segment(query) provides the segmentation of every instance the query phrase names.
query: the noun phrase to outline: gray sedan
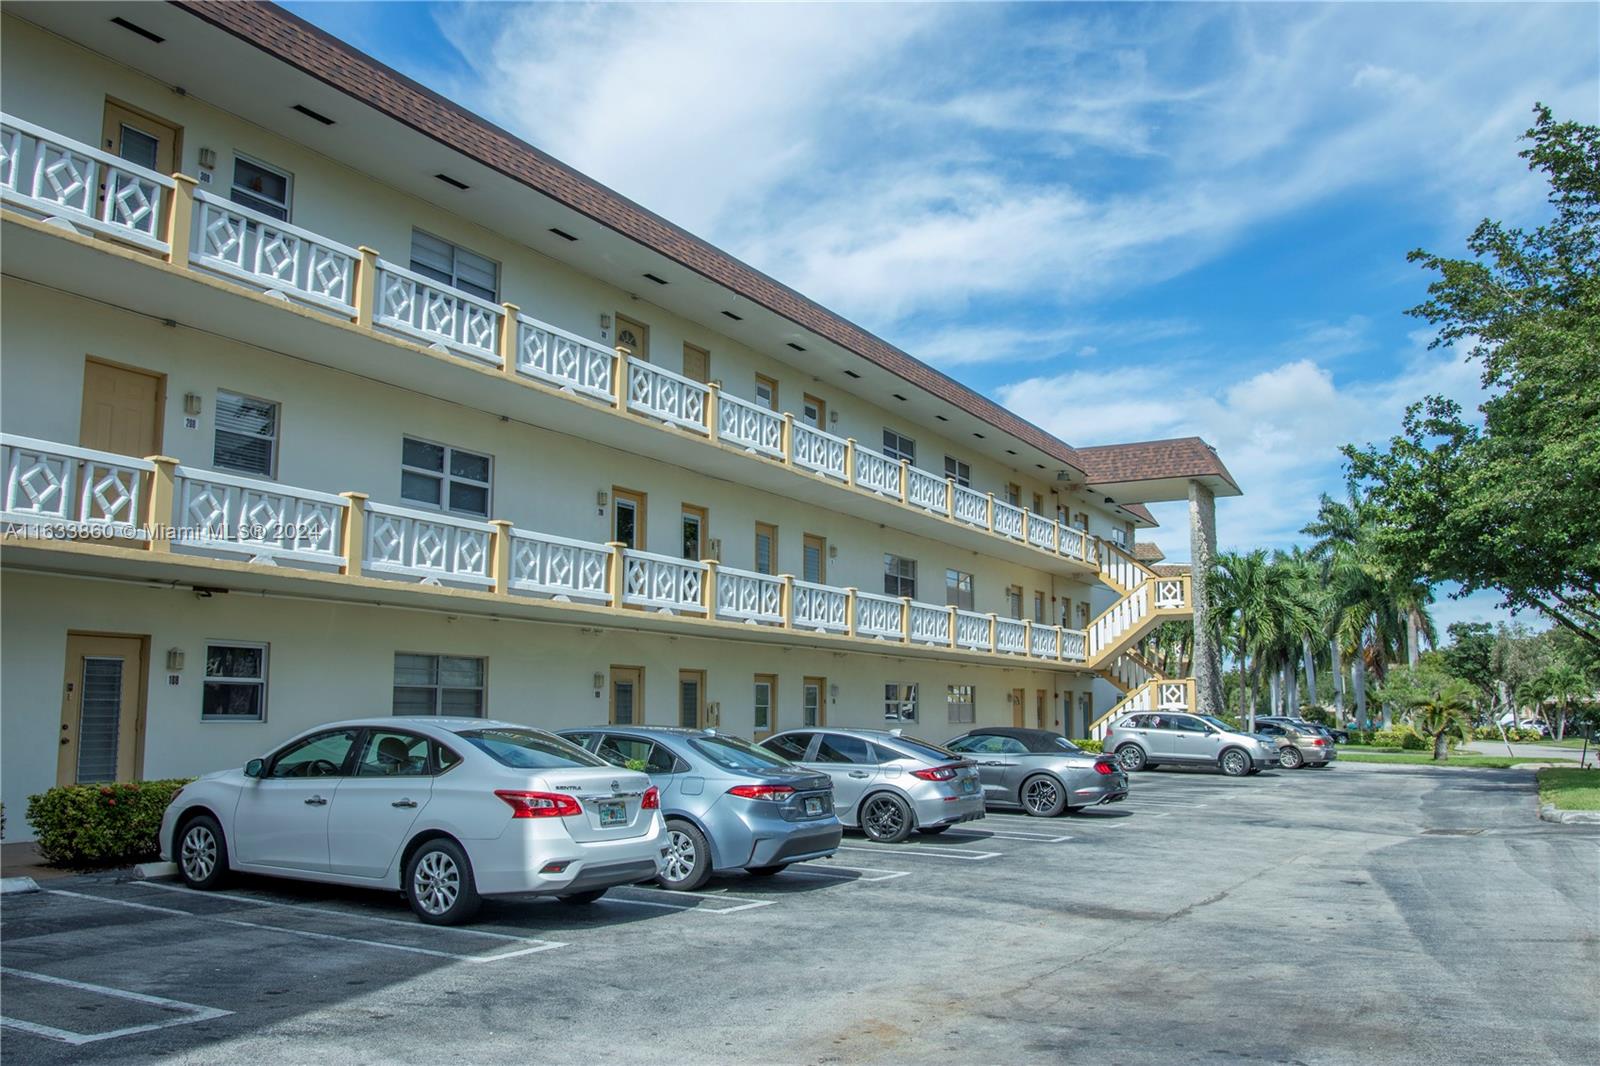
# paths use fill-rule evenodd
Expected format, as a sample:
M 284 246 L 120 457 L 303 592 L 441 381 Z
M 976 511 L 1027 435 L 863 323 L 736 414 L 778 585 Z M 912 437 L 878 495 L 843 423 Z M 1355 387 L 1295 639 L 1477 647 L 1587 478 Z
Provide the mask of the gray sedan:
M 1085 752 L 1061 735 L 1044 730 L 987 726 L 951 739 L 944 746 L 976 761 L 987 804 L 1021 808 L 1032 816 L 1051 817 L 1073 809 L 1120 801 L 1128 796 L 1128 776 L 1112 756 Z
M 715 873 L 741 870 L 753 876 L 771 876 L 790 864 L 832 855 L 841 840 L 842 827 L 835 814 L 831 778 L 740 739 L 710 730 L 636 726 L 607 726 L 561 731 L 561 735 L 615 765 L 644 770 L 659 791 L 668 847 L 657 880 L 665 887 L 689 892 L 699 888 Z

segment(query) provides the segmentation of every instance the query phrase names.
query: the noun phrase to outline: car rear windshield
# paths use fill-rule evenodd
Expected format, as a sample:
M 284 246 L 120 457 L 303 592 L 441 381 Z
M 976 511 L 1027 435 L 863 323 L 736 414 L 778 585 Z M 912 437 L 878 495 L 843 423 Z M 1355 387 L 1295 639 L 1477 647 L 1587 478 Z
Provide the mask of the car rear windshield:
M 538 731 L 515 729 L 475 729 L 457 733 L 461 738 L 507 767 L 518 769 L 545 769 L 608 766 L 604 761 L 560 737 Z
M 690 745 L 721 768 L 734 770 L 760 771 L 795 768 L 795 764 L 770 750 L 761 748 L 735 737 L 712 736 L 690 738 Z
M 964 756 L 928 742 L 904 735 L 890 738 L 888 744 L 908 750 L 915 755 L 938 762 L 960 761 Z

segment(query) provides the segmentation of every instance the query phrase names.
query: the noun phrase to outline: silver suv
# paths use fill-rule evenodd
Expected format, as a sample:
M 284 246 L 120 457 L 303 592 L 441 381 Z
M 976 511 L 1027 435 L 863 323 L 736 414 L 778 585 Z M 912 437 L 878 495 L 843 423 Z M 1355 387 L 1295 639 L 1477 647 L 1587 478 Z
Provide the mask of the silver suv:
M 1155 767 L 1164 763 L 1216 766 L 1229 776 L 1243 776 L 1279 765 L 1278 746 L 1267 738 L 1234 730 L 1219 719 L 1189 713 L 1160 711 L 1135 713 L 1122 716 L 1107 728 L 1103 743 L 1104 750 L 1114 754 L 1122 767 L 1131 772 Z
M 914 831 L 934 835 L 960 822 L 984 818 L 985 804 L 979 775 L 973 762 L 942 747 L 904 735 L 901 731 L 820 728 L 785 731 L 763 740 L 760 745 L 810 769 L 822 771 L 832 779 L 835 810 L 844 826 L 859 828 L 872 840 L 884 843 L 900 843 Z

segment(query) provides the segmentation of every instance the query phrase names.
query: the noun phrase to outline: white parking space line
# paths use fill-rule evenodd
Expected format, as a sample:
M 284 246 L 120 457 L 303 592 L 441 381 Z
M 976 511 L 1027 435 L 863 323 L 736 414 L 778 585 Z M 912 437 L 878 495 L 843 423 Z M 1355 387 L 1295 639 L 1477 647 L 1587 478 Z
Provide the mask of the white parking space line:
M 310 939 L 344 942 L 381 949 L 474 963 L 493 962 L 567 946 L 563 943 L 450 927 L 426 925 L 291 904 L 273 903 L 240 896 L 217 896 L 213 898 L 234 900 L 264 906 L 306 911 L 364 922 L 380 922 L 404 925 L 417 930 L 469 933 L 494 937 L 526 946 L 489 955 L 468 955 L 419 947 L 243 920 L 64 890 L 47 890 L 50 894 L 88 900 L 109 905 L 179 916 L 212 923 L 279 933 Z
M 1002 852 L 990 852 L 958 847 L 933 847 L 914 845 L 899 844 L 870 846 L 840 845 L 839 850 L 864 852 L 885 856 L 935 857 L 965 861 L 984 861 L 1002 856 Z
M 1 966 L 0 973 L 12 976 L 139 1003 L 182 1015 L 177 1017 L 103 1032 L 86 1034 L 0 1015 L 0 1026 L 64 1042 L 76 1046 L 112 1039 L 126 1037 L 175 1026 L 201 1022 L 231 1015 L 232 1011 L 189 1003 L 183 1001 Z
M 624 886 L 627 891 L 648 894 L 652 896 L 686 897 L 682 903 L 671 899 L 641 899 L 614 895 L 620 889 L 614 889 L 597 902 L 642 906 L 720 915 L 730 914 L 774 905 L 774 900 L 752 900 L 712 893 L 700 893 L 634 886 Z M 712 903 L 732 902 L 733 906 L 712 906 Z
M 874 883 L 902 878 L 910 876 L 910 871 L 901 871 L 840 865 L 819 861 L 810 863 L 799 863 L 791 865 L 784 873 L 832 879 L 857 883 Z

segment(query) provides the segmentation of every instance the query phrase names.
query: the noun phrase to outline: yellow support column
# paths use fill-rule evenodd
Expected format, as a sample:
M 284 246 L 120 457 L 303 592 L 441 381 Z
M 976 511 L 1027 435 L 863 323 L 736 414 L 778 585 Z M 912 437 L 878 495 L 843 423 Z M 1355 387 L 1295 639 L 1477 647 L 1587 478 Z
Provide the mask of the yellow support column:
M 782 622 L 783 629 L 790 630 L 794 628 L 793 599 L 793 587 L 794 579 L 793 575 L 784 574 L 780 576 L 782 585 L 780 597 Z
M 957 637 L 958 631 L 958 609 L 954 606 L 947 607 L 948 615 L 949 637 L 949 647 L 953 650 L 958 649 L 958 641 Z
M 167 261 L 176 267 L 188 267 L 197 181 L 194 177 L 181 173 L 174 173 L 174 187 L 168 199 L 168 214 L 166 220 L 164 236 L 169 246 Z
M 900 499 L 903 504 L 909 504 L 909 471 L 910 465 L 909 460 L 900 459 Z
M 902 643 L 911 644 L 911 597 L 901 597 L 902 629 Z
M 357 268 L 355 284 L 356 324 L 365 329 L 373 329 L 375 324 L 376 304 L 376 289 L 379 252 L 363 244 L 359 248 L 360 260 Z
M 703 581 L 702 596 L 707 618 L 712 619 L 716 618 L 718 583 L 720 579 L 719 571 L 720 561 L 713 559 L 700 560 L 706 566 L 705 577 Z
M 718 380 L 707 383 L 708 390 L 705 407 L 705 414 L 707 426 L 708 438 L 714 444 L 720 442 L 720 411 L 721 401 L 720 394 L 722 386 Z
M 988 624 L 988 651 L 992 653 L 996 652 L 997 648 L 996 633 L 997 635 L 997 617 L 994 613 L 987 614 Z
M 791 413 L 785 412 L 783 418 L 783 424 L 781 435 L 780 447 L 783 457 L 782 461 L 787 465 L 793 466 L 793 459 L 794 417 Z
M 339 494 L 348 501 L 343 514 L 342 545 L 345 560 L 339 571 L 343 574 L 352 577 L 362 577 L 366 539 L 365 528 L 365 508 L 369 495 L 361 492 L 345 492 Z
M 499 351 L 502 357 L 502 370 L 508 377 L 515 377 L 517 373 L 517 349 L 519 333 L 518 319 L 520 312 L 519 306 L 508 302 L 502 304 L 502 316 L 500 332 L 498 339 Z
M 1025 657 L 1033 658 L 1033 645 L 1031 637 L 1032 628 L 1033 624 L 1031 620 L 1024 620 L 1024 630 L 1023 653 Z
M 949 519 L 955 521 L 954 504 L 955 482 L 953 478 L 945 478 L 946 488 L 946 514 Z
M 852 486 L 856 484 L 854 456 L 855 454 L 856 442 L 854 438 L 847 438 L 845 445 L 845 469 L 846 483 Z
M 496 519 L 488 522 L 494 529 L 491 547 L 491 573 L 494 583 L 494 593 L 499 596 L 510 596 L 510 584 L 511 532 L 513 524 L 508 520 Z
M 987 528 L 990 532 L 994 532 L 994 493 L 986 493 L 987 500 L 986 515 L 986 520 Z
M 607 586 L 612 599 L 612 607 L 620 609 L 624 606 L 625 571 L 623 551 L 627 548 L 623 542 L 607 542 L 606 547 L 611 551 L 608 559 Z
M 614 356 L 613 394 L 615 406 L 620 413 L 628 410 L 627 404 L 628 386 L 628 367 L 626 357 L 619 352 Z
M 147 512 L 144 518 L 149 550 L 166 554 L 171 551 L 171 538 L 174 519 L 176 469 L 179 464 L 177 459 L 161 455 L 146 457 L 155 467 L 151 477 L 147 502 Z
M 852 638 L 857 638 L 856 613 L 856 600 L 857 588 L 849 587 L 844 590 L 846 594 L 846 613 L 847 635 Z

